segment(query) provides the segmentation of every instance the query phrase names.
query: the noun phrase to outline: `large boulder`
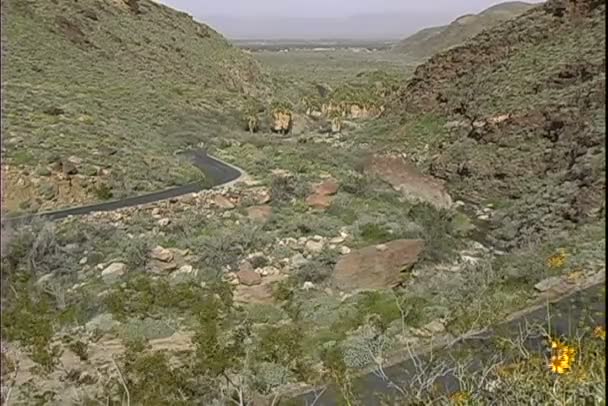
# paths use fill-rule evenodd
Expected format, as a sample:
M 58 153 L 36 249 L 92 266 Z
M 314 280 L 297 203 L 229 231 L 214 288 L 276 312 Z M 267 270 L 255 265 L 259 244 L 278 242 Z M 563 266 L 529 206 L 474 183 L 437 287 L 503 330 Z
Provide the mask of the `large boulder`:
M 335 195 L 339 188 L 339 184 L 332 178 L 328 178 L 313 187 L 313 193 L 306 198 L 306 203 L 309 207 L 320 210 L 325 210 L 329 208 L 335 199 Z
M 112 284 L 116 282 L 122 278 L 127 272 L 127 265 L 123 263 L 117 262 L 118 263 L 113 263 L 107 267 L 102 271 L 101 275 L 105 283 Z
M 364 170 L 368 174 L 379 178 L 388 183 L 396 190 L 402 193 L 406 198 L 416 201 L 426 202 L 439 209 L 447 209 L 451 207 L 453 202 L 443 182 L 430 176 L 422 174 L 413 163 L 408 162 L 400 156 L 384 155 L 375 155 L 366 162 Z
M 248 218 L 255 222 L 261 223 L 263 224 L 269 221 L 272 215 L 272 206 L 266 205 L 261 205 L 259 206 L 253 206 L 246 209 Z
M 332 278 L 333 284 L 342 291 L 352 291 L 364 289 L 378 289 L 391 288 L 400 284 L 403 279 L 403 272 L 411 268 L 418 260 L 424 248 L 424 240 L 409 240 L 403 239 L 389 242 L 385 244 L 370 246 L 354 251 L 340 258 L 337 263 Z

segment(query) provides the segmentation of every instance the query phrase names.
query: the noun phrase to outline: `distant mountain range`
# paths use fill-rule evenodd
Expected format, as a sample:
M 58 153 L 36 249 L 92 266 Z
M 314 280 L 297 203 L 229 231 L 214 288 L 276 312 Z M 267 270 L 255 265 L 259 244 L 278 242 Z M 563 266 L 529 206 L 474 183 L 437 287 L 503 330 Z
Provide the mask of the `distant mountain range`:
M 524 13 L 536 5 L 528 3 L 515 1 L 502 3 L 491 7 L 478 14 L 470 14 L 461 16 L 448 25 L 431 27 L 423 29 L 401 41 L 396 44 L 393 49 L 396 52 L 415 57 L 428 57 L 438 52 L 463 43 L 468 39 L 473 37 L 485 29 L 491 28 L 506 20 L 513 18 Z
M 197 20 L 205 22 L 230 39 L 303 40 L 338 39 L 361 40 L 397 40 L 409 35 L 426 26 L 442 24 L 453 18 L 453 14 L 445 11 L 435 11 L 431 12 L 362 14 L 341 18 L 314 18 L 310 17 L 300 18 L 258 17 L 235 17 L 212 15 L 195 15 Z

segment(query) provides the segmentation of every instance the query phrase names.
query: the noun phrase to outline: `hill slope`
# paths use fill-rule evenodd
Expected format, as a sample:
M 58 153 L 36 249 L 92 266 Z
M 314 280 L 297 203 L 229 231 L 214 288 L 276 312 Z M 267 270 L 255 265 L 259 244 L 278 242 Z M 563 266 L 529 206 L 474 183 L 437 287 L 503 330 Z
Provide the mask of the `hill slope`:
M 415 155 L 416 146 L 427 144 L 429 155 L 419 148 L 417 160 L 433 175 L 447 181 L 453 193 L 464 199 L 494 204 L 498 209 L 491 225 L 494 237 L 510 248 L 549 237 L 605 216 L 605 2 L 590 0 L 571 2 L 552 0 L 519 17 L 480 34 L 462 46 L 440 53 L 418 67 L 413 78 L 399 91 L 399 100 L 394 107 L 397 114 L 407 111 L 397 139 L 408 147 L 408 154 Z M 416 138 L 412 123 L 427 127 L 433 134 L 425 139 Z
M 422 30 L 396 44 L 393 49 L 396 52 L 405 54 L 419 58 L 426 58 L 438 52 L 460 44 L 476 35 L 485 29 L 493 27 L 509 19 L 519 15 L 530 9 L 534 5 L 524 2 L 506 2 L 491 7 L 476 15 L 466 15 L 460 17 L 448 25 L 435 27 L 430 27 Z
M 215 136 L 227 113 L 238 107 L 245 95 L 260 95 L 267 90 L 265 78 L 257 63 L 208 27 L 193 21 L 191 17 L 149 0 L 84 0 L 76 2 L 65 0 L 39 2 L 10 0 L 4 6 L 9 16 L 6 27 L 8 62 L 3 79 L 6 85 L 8 187 L 11 191 L 7 203 L 9 210 L 43 208 L 71 205 L 112 196 L 117 197 L 154 190 L 200 178 L 200 172 L 173 157 L 175 149 Z M 70 181 L 64 180 L 62 172 L 76 172 Z

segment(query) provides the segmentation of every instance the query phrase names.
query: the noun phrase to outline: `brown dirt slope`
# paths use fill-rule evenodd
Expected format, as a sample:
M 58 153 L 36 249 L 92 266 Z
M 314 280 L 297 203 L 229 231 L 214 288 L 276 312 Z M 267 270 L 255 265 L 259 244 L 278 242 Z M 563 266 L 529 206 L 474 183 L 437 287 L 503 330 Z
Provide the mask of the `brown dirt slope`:
M 429 173 L 448 182 L 451 192 L 461 198 L 495 203 L 499 211 L 493 223 L 495 238 L 510 247 L 526 243 L 604 216 L 605 192 L 605 0 L 550 0 L 519 17 L 478 35 L 464 45 L 438 54 L 418 67 L 413 78 L 400 89 L 393 107 L 404 123 L 427 116 L 453 120 L 443 127 L 444 134 L 431 140 L 432 155 L 421 164 Z

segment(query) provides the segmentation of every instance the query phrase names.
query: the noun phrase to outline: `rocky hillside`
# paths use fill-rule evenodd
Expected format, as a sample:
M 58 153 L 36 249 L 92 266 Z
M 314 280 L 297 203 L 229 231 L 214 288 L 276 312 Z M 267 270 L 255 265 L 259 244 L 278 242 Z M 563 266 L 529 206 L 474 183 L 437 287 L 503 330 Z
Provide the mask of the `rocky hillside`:
M 6 86 L 8 187 L 11 191 L 7 203 L 9 210 L 36 210 L 140 193 L 196 179 L 201 173 L 174 158 L 175 149 L 217 136 L 221 125 L 231 118 L 231 111 L 236 111 L 248 95 L 259 97 L 267 90 L 266 78 L 255 61 L 228 43 L 221 35 L 185 14 L 148 0 L 63 0 L 42 2 L 9 0 L 3 6 L 8 16 L 6 28 L 8 60 L 3 77 Z
M 507 247 L 519 246 L 592 221 L 605 215 L 605 2 L 596 0 L 551 0 L 516 18 L 481 33 L 464 45 L 436 55 L 417 69 L 413 79 L 403 86 L 394 107 L 403 120 L 400 142 L 406 141 L 409 151 L 430 174 L 447 181 L 453 194 L 471 201 L 492 203 L 498 211 L 490 224 L 495 238 Z M 434 134 L 423 140 L 414 140 L 407 130 L 413 122 L 423 123 L 434 122 Z M 428 152 L 414 152 L 416 142 L 426 145 Z
M 393 49 L 396 52 L 417 58 L 426 58 L 438 52 L 463 43 L 467 40 L 473 37 L 485 29 L 491 28 L 509 19 L 519 15 L 530 9 L 533 5 L 528 3 L 515 1 L 517 2 L 506 2 L 491 7 L 478 14 L 465 15 L 460 17 L 448 25 L 443 26 L 426 28 L 418 32 L 396 44 Z

